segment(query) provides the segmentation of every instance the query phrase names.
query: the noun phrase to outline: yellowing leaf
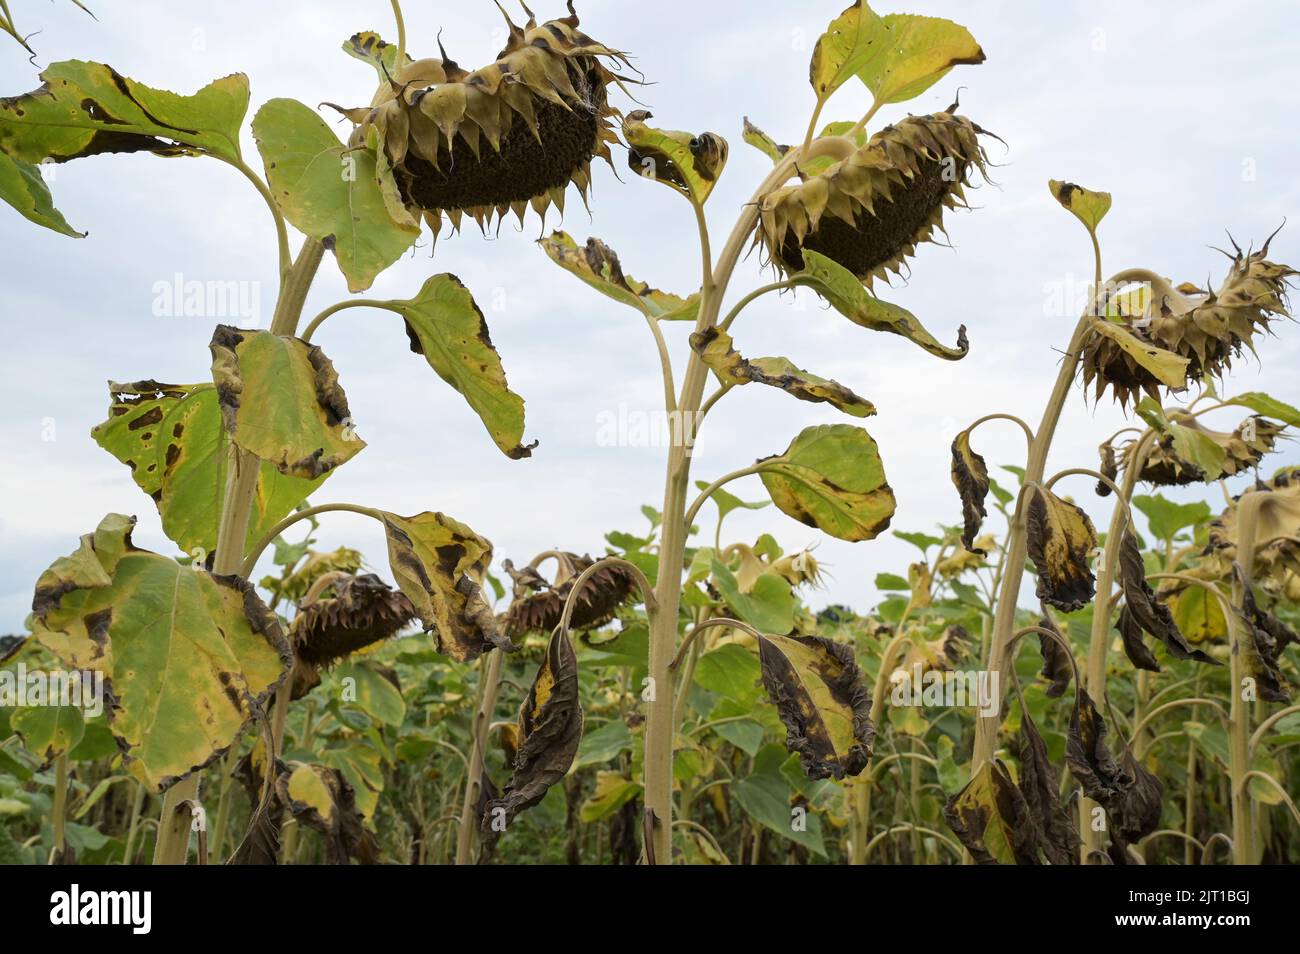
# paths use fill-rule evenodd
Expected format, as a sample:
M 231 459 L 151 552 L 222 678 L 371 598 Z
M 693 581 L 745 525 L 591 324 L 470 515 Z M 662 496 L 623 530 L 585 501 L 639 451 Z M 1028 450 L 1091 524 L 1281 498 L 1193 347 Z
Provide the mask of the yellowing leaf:
M 948 800 L 943 810 L 944 819 L 978 864 L 1003 864 L 1036 863 L 1034 840 L 1035 828 L 1028 803 L 1001 760 L 990 760 L 983 763 L 966 786 Z
M 1102 319 L 1094 319 L 1091 325 L 1093 331 L 1112 340 L 1140 365 L 1166 386 L 1176 390 L 1185 387 L 1189 360 L 1173 352 L 1139 340 L 1120 324 Z
M 728 147 L 726 140 L 714 133 L 708 132 L 698 134 L 652 128 L 643 121 L 652 115 L 640 109 L 629 114 L 623 125 L 623 133 L 629 149 L 629 166 L 637 174 L 663 183 L 685 196 L 698 206 L 702 206 L 709 196 L 727 161 Z
M 851 646 L 822 637 L 772 635 L 759 639 L 759 653 L 764 686 L 786 728 L 786 748 L 798 755 L 802 766 L 809 779 L 840 778 L 859 775 L 869 762 L 875 731 L 870 719 L 871 703 Z
M 959 494 L 963 507 L 963 527 L 962 542 L 967 551 L 981 555 L 987 552 L 977 547 L 976 540 L 987 512 L 985 501 L 990 488 L 990 483 L 985 459 L 970 447 L 970 431 L 966 430 L 957 435 L 952 445 L 951 479 Z
M 110 514 L 72 556 L 56 561 L 38 580 L 33 607 L 34 635 L 68 666 L 102 671 L 112 690 L 110 726 L 133 773 L 157 792 L 218 758 L 243 732 L 288 671 L 291 653 L 278 621 L 247 582 L 235 577 L 217 576 L 132 546 L 133 518 Z
M 656 289 L 625 274 L 616 253 L 599 239 L 592 237 L 581 248 L 568 233 L 556 230 L 550 237 L 539 240 L 539 244 L 553 261 L 608 297 L 638 309 L 650 317 L 663 320 L 695 320 L 698 312 L 699 294 L 695 293 L 686 298 Z
M 1084 224 L 1090 233 L 1094 233 L 1111 206 L 1112 198 L 1109 193 L 1090 191 L 1073 183 L 1056 180 L 1049 180 L 1049 188 L 1054 198 Z
M 858 541 L 871 539 L 887 528 L 895 510 L 895 499 L 886 479 L 875 442 L 865 430 L 851 425 L 824 425 L 804 429 L 792 442 L 783 454 L 762 460 L 759 465 L 761 479 L 776 506 L 792 518 L 843 540 Z
M 350 459 L 366 445 L 352 430 L 350 411 L 331 362 L 319 348 L 298 339 L 255 330 L 243 330 L 219 324 L 212 339 L 213 373 L 225 426 L 237 446 L 274 465 L 284 475 L 313 480 Z
M 38 165 L 13 158 L 0 151 L 0 197 L 30 221 L 65 235 L 78 238 L 85 235 L 71 227 L 61 213 L 54 207 L 52 196 Z
M 839 383 L 799 369 L 789 359 L 782 357 L 745 358 L 735 351 L 731 336 L 716 326 L 691 335 L 691 345 L 722 383 L 735 386 L 756 382 L 783 390 L 800 400 L 828 403 L 847 414 L 857 417 L 866 417 L 876 413 L 874 405 Z
M 1076 505 L 1059 497 L 1041 486 L 1035 485 L 1029 488 L 1025 515 L 1027 551 L 1038 573 L 1037 595 L 1041 600 L 1066 612 L 1072 612 L 1085 606 L 1095 595 L 1095 578 L 1088 564 L 1097 546 L 1097 535 L 1090 518 Z

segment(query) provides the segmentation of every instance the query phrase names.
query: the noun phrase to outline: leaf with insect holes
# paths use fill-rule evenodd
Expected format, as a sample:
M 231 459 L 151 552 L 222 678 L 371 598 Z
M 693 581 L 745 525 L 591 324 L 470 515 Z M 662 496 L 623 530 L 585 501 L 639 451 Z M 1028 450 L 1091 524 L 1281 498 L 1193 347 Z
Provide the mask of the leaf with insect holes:
M 864 0 L 858 0 L 833 21 L 815 46 L 810 66 L 810 81 L 819 101 L 823 101 L 852 76 L 857 75 L 871 91 L 877 104 L 904 102 L 917 96 L 935 84 L 957 65 L 977 65 L 985 61 L 985 54 L 966 28 L 946 19 L 905 14 L 877 15 Z
M 866 431 L 851 424 L 811 426 L 803 430 L 782 454 L 763 459 L 757 465 L 763 483 L 776 506 L 789 516 L 839 539 L 853 542 L 872 539 L 888 527 L 897 503 L 887 482 L 876 444 Z
M 202 559 L 215 550 L 228 464 L 229 435 L 223 425 L 216 387 L 209 383 L 194 385 L 169 385 L 150 380 L 124 384 L 110 382 L 109 417 L 90 432 L 97 443 L 129 468 L 136 485 L 153 499 L 161 518 L 164 532 L 184 552 Z M 262 461 L 247 534 L 247 544 L 252 545 L 319 487 L 330 472 L 308 479 L 283 474 L 270 462 Z
M 985 502 L 990 488 L 990 480 L 985 459 L 971 448 L 970 441 L 971 431 L 967 429 L 958 434 L 952 443 L 950 472 L 952 481 L 958 492 L 963 507 L 963 523 L 962 544 L 970 552 L 985 556 L 986 550 L 977 548 L 975 542 L 987 513 Z
M 320 349 L 299 339 L 258 330 L 243 330 L 220 324 L 215 330 L 210 347 L 213 358 L 212 369 L 225 428 L 238 447 L 273 465 L 284 475 L 313 480 L 351 459 L 366 445 L 352 430 L 350 410 L 332 364 Z
M 943 809 L 944 820 L 978 864 L 1037 864 L 1034 841 L 1034 827 L 1029 805 L 1002 760 L 987 760 L 975 773 L 967 785 L 948 799 Z
M 688 132 L 657 129 L 646 124 L 651 115 L 642 109 L 628 114 L 623 124 L 623 134 L 629 149 L 628 165 L 637 174 L 663 183 L 686 197 L 698 207 L 705 203 L 723 170 L 728 156 L 728 143 L 716 133 L 707 132 L 696 135 Z
M 618 255 L 599 238 L 590 237 L 582 247 L 567 233 L 558 230 L 538 242 L 551 260 L 606 296 L 637 309 L 650 317 L 662 320 L 694 321 L 698 315 L 699 292 L 684 298 L 655 288 L 624 273 Z
M 14 159 L 36 164 L 48 158 L 58 162 L 100 154 L 145 151 L 164 156 L 209 154 L 232 162 L 240 159 L 239 136 L 249 99 L 248 77 L 238 73 L 217 80 L 190 96 L 155 89 L 125 77 L 108 65 L 74 60 L 54 63 L 41 72 L 42 88 L 29 93 L 0 100 L 0 151 Z
M 483 422 L 494 442 L 511 459 L 527 458 L 536 444 L 526 446 L 521 443 L 524 430 L 524 400 L 509 389 L 501 359 L 491 340 L 484 315 L 467 288 L 454 274 L 440 274 L 427 279 L 414 299 L 385 301 L 378 305 L 400 315 L 404 320 L 412 352 L 421 355 L 441 378 L 458 391 Z
M 851 271 L 828 257 L 805 247 L 803 251 L 804 269 L 798 276 L 809 280 L 812 288 L 839 312 L 855 324 L 873 330 L 895 334 L 908 339 L 929 353 L 946 360 L 959 360 L 969 352 L 965 326 L 959 326 L 957 346 L 949 348 L 939 343 L 908 310 L 875 297 Z
M 873 404 L 839 383 L 799 369 L 788 358 L 776 357 L 745 358 L 734 349 L 733 340 L 728 333 L 715 326 L 690 335 L 691 346 L 724 385 L 737 386 L 755 382 L 782 390 L 803 401 L 826 403 L 854 417 L 872 416 L 876 410 Z
M 53 198 L 38 165 L 13 158 L 0 151 L 0 198 L 29 220 L 54 231 L 71 237 L 80 238 L 86 235 L 71 227 L 53 203 Z
M 1096 531 L 1088 515 L 1076 505 L 1057 496 L 1043 487 L 1036 485 L 1030 488 L 1026 511 L 1027 552 L 1038 574 L 1037 596 L 1041 600 L 1066 612 L 1072 612 L 1085 606 L 1095 595 L 1095 579 L 1088 562 L 1097 546 Z
M 415 242 L 421 232 L 417 224 L 395 222 L 379 185 L 374 153 L 366 149 L 345 148 L 322 118 L 304 104 L 291 99 L 271 99 L 258 111 L 251 127 L 266 168 L 267 181 L 277 204 L 292 225 L 333 251 L 351 292 L 364 291 Z
M 426 629 L 434 633 L 439 651 L 462 663 L 471 660 L 494 647 L 513 652 L 515 647 L 504 637 L 480 587 L 492 559 L 492 544 L 462 523 L 442 513 L 426 512 L 407 517 L 379 511 L 379 516 L 385 528 L 390 565 L 395 581 L 411 602 Z
M 763 684 L 786 728 L 786 748 L 797 755 L 808 779 L 852 777 L 860 774 L 869 762 L 875 733 L 870 717 L 871 701 L 851 646 L 822 637 L 766 635 L 758 640 Z
M 1049 188 L 1053 196 L 1062 207 L 1078 218 L 1088 231 L 1094 235 L 1099 224 L 1111 207 L 1112 198 L 1109 193 L 1091 191 L 1073 183 L 1049 179 Z
M 521 812 L 539 803 L 550 787 L 564 778 L 573 762 L 581 741 L 584 718 L 579 691 L 577 658 L 569 637 L 558 629 L 551 637 L 543 660 L 519 712 L 518 721 L 520 743 L 513 763 L 511 779 L 499 797 L 488 802 L 481 819 L 481 829 L 485 836 L 494 838 L 498 829 L 493 823 L 497 818 L 507 825 Z
M 288 672 L 292 654 L 279 622 L 247 582 L 235 576 L 218 576 L 135 547 L 130 538 L 135 519 L 110 513 L 72 556 L 57 560 L 37 581 L 32 617 L 35 637 L 71 668 L 99 670 L 112 688 L 110 727 L 132 772 L 154 791 L 160 791 L 220 757 L 240 737 Z

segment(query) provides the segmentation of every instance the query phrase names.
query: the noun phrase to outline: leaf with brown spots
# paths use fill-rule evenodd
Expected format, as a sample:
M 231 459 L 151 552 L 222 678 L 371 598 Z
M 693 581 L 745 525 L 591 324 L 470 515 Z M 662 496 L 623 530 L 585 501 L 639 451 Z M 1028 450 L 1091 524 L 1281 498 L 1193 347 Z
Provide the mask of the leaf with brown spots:
M 1034 826 L 1028 803 L 1002 760 L 989 760 L 984 763 L 965 787 L 948 799 L 943 809 L 944 820 L 978 864 L 1038 864 L 1034 841 Z
M 225 429 L 238 447 L 275 466 L 282 474 L 312 481 L 350 459 L 366 445 L 353 431 L 349 407 L 332 364 L 320 349 L 299 339 L 257 330 L 243 330 L 219 324 L 211 341 L 212 369 Z
M 778 508 L 791 517 L 839 539 L 853 542 L 872 539 L 888 528 L 896 506 L 894 495 L 887 482 L 876 444 L 866 431 L 856 426 L 841 424 L 805 428 L 791 443 L 784 453 L 761 460 L 756 465 L 767 491 Z
M 238 739 L 287 673 L 292 654 L 278 621 L 247 582 L 234 576 L 219 576 L 134 547 L 130 538 L 135 519 L 114 514 L 105 518 L 94 533 L 84 537 L 77 553 L 55 562 L 38 580 L 33 606 L 34 636 L 69 666 L 103 671 L 108 695 L 109 725 L 132 772 L 156 792 L 217 759 Z
M 290 761 L 275 782 L 275 796 L 297 821 L 321 833 L 329 864 L 346 864 L 353 856 L 364 864 L 375 863 L 378 849 L 374 835 L 364 828 L 364 821 L 356 806 L 355 792 L 340 770 L 328 766 Z
M 516 648 L 503 634 L 481 588 L 492 559 L 492 544 L 463 524 L 442 513 L 426 512 L 408 517 L 377 511 L 386 531 L 389 560 L 395 581 L 411 602 L 426 631 L 434 632 L 438 650 L 461 662 L 469 661 L 494 647 L 511 652 Z
M 1179 630 L 1168 605 L 1157 598 L 1147 582 L 1145 563 L 1136 538 L 1130 527 L 1124 531 L 1120 542 L 1119 573 L 1125 604 L 1117 623 L 1126 653 L 1137 668 L 1160 672 L 1160 666 L 1143 640 L 1142 633 L 1146 632 L 1162 643 L 1173 658 L 1215 665 L 1220 664 L 1204 652 L 1192 648 Z
M 1095 579 L 1088 562 L 1097 546 L 1097 536 L 1091 520 L 1081 508 L 1059 497 L 1040 485 L 1032 485 L 1027 491 L 1029 495 L 1026 505 L 1026 532 L 1027 552 L 1038 574 L 1037 595 L 1041 600 L 1066 612 L 1071 612 L 1081 608 L 1091 601 L 1095 593 Z
M 1070 865 L 1078 863 L 1080 838 L 1070 806 L 1060 798 L 1060 775 L 1050 760 L 1045 743 L 1027 709 L 1023 709 L 1021 716 L 1019 757 L 1019 785 L 1035 828 L 1037 846 L 1052 865 Z
M 720 135 L 708 132 L 697 135 L 686 132 L 655 129 L 644 122 L 652 116 L 648 111 L 638 110 L 628 114 L 623 125 L 623 134 L 629 148 L 628 165 L 637 174 L 663 183 L 686 197 L 699 207 L 704 204 L 725 167 L 728 155 L 728 144 Z
M 581 741 L 584 718 L 579 693 L 577 657 L 568 636 L 558 630 L 551 637 L 543 660 L 518 715 L 519 743 L 513 763 L 511 778 L 499 797 L 489 800 L 481 817 L 481 828 L 484 833 L 499 832 L 500 826 L 507 825 L 521 812 L 539 803 L 551 786 L 562 780 L 571 767 Z
M 961 499 L 963 510 L 963 545 L 968 551 L 985 556 L 985 551 L 976 547 L 975 542 L 987 513 L 985 501 L 990 489 L 990 482 L 985 459 L 970 447 L 970 430 L 960 432 L 952 443 L 951 479 Z
M 1242 603 L 1237 612 L 1242 624 L 1234 628 L 1237 636 L 1232 651 L 1240 654 L 1244 672 L 1255 680 L 1259 697 L 1267 702 L 1289 703 L 1290 697 L 1288 680 L 1279 668 L 1279 658 L 1286 646 L 1298 639 L 1297 634 L 1276 617 L 1262 610 L 1258 605 L 1252 587 L 1245 581 L 1240 565 L 1233 564 L 1234 576 L 1242 590 Z
M 630 306 L 655 319 L 695 321 L 699 305 L 699 292 L 684 298 L 652 287 L 647 283 L 634 278 L 623 271 L 618 255 L 599 238 L 590 237 L 582 247 L 567 233 L 558 230 L 538 242 L 553 261 L 611 299 Z
M 735 350 L 731 336 L 716 326 L 691 334 L 690 341 L 692 347 L 723 384 L 737 386 L 755 382 L 782 390 L 803 401 L 828 403 L 847 414 L 862 418 L 875 414 L 876 410 L 873 404 L 839 383 L 800 369 L 785 357 L 765 357 L 746 359 Z
M 875 733 L 870 717 L 871 701 L 851 646 L 818 636 L 790 636 L 764 635 L 758 642 L 763 684 L 786 728 L 786 748 L 797 755 L 809 779 L 841 778 L 859 775 L 869 762 Z
M 228 462 L 229 435 L 224 427 L 214 384 L 171 385 L 149 380 L 125 384 L 110 383 L 109 417 L 90 432 L 97 443 L 129 468 L 134 482 L 155 501 L 165 532 L 182 551 L 200 558 L 215 551 Z M 262 461 L 246 539 L 250 546 L 299 505 L 323 483 L 329 472 L 311 480 L 281 474 L 272 463 Z
M 1072 776 L 1081 786 L 1086 796 L 1104 806 L 1114 804 L 1133 783 L 1133 778 L 1125 772 L 1115 760 L 1105 740 L 1107 728 L 1091 697 L 1085 690 L 1078 689 L 1067 735 L 1066 760 Z

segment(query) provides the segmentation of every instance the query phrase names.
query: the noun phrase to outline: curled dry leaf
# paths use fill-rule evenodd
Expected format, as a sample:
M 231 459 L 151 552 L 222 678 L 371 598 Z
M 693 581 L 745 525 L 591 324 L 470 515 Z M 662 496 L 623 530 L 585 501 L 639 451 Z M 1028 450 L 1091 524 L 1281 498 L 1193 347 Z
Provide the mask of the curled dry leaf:
M 1127 527 L 1120 540 L 1119 575 L 1125 603 L 1119 617 L 1118 626 L 1126 653 L 1135 667 L 1158 672 L 1161 668 L 1142 638 L 1143 631 L 1162 643 L 1174 658 L 1215 665 L 1220 664 L 1207 654 L 1190 646 L 1177 626 L 1170 607 L 1156 596 L 1147 582 L 1145 563 L 1136 538 L 1131 529 Z
M 1072 865 L 1078 863 L 1080 839 L 1073 811 L 1068 800 L 1061 799 L 1059 773 L 1050 760 L 1045 742 L 1027 710 L 1021 712 L 1019 759 L 1019 787 L 1025 799 L 1038 848 L 1052 865 Z
M 764 636 L 757 641 L 764 686 L 786 728 L 786 748 L 797 755 L 809 779 L 836 778 L 859 775 L 869 762 L 875 731 L 870 719 L 871 699 L 850 646 L 817 636 Z
M 377 860 L 378 847 L 374 835 L 365 829 L 363 818 L 356 805 L 355 792 L 340 770 L 322 765 L 290 761 L 275 781 L 275 796 L 296 820 L 321 833 L 329 864 L 345 864 L 354 857 L 363 864 L 371 864 Z
M 1243 669 L 1247 675 L 1254 679 L 1259 698 L 1269 702 L 1290 703 L 1289 683 L 1279 667 L 1280 655 L 1290 643 L 1300 642 L 1300 637 L 1278 618 L 1260 608 L 1252 588 L 1246 581 L 1239 565 L 1234 565 L 1234 574 L 1243 592 L 1242 606 L 1236 610 L 1246 629 L 1244 633 L 1237 626 L 1238 639 L 1232 651 L 1240 654 Z
M 584 717 L 579 695 L 577 658 L 568 636 L 558 631 L 552 635 L 544 658 L 518 716 L 519 740 L 510 780 L 499 796 L 488 800 L 481 818 L 481 829 L 486 837 L 507 825 L 521 812 L 539 803 L 550 787 L 564 778 L 572 764 L 581 741 Z
M 320 349 L 299 339 L 256 330 L 243 330 L 219 324 L 211 342 L 213 377 L 226 430 L 238 447 L 275 466 L 282 474 L 312 481 L 350 459 L 367 445 L 353 432 L 350 410 L 333 365 Z
M 948 799 L 943 809 L 944 820 L 978 864 L 1037 864 L 1035 825 L 1029 804 L 1002 760 L 986 760 L 967 785 Z
M 1072 775 L 1087 796 L 1107 808 L 1118 801 L 1133 784 L 1133 780 L 1116 761 L 1105 741 L 1107 730 L 1105 723 L 1090 695 L 1084 689 L 1078 689 L 1067 735 L 1066 761 Z
M 539 244 L 553 261 L 608 297 L 637 309 L 651 317 L 662 320 L 695 320 L 698 312 L 699 292 L 684 298 L 655 288 L 624 273 L 617 253 L 598 238 L 590 237 L 582 247 L 567 233 L 557 230 L 551 236 L 539 240 Z
M 1097 545 L 1097 536 L 1091 520 L 1081 508 L 1059 497 L 1040 485 L 1030 486 L 1025 516 L 1027 552 L 1038 573 L 1037 595 L 1042 601 L 1069 613 L 1085 606 L 1095 595 L 1095 579 L 1088 562 Z
M 951 477 L 961 499 L 963 508 L 963 527 L 962 542 L 967 551 L 983 556 L 987 551 L 977 547 L 976 538 L 987 515 L 985 500 L 991 487 L 985 459 L 970 447 L 970 431 L 966 430 L 957 435 L 952 444 Z
M 1099 446 L 1099 473 L 1113 482 L 1117 480 L 1119 475 L 1119 468 L 1116 451 L 1114 444 L 1109 441 Z M 1099 497 L 1108 497 L 1112 492 L 1110 484 L 1106 481 L 1098 480 L 1095 491 Z
M 648 111 L 638 110 L 628 114 L 622 130 L 629 149 L 628 162 L 630 168 L 639 175 L 664 183 L 700 207 L 706 201 L 722 172 L 728 157 L 728 143 L 716 133 L 706 132 L 697 135 L 687 132 L 655 129 L 644 122 L 652 116 Z
M 829 404 L 849 415 L 861 418 L 876 414 L 875 406 L 843 385 L 800 369 L 786 357 L 745 358 L 734 349 L 733 338 L 726 332 L 714 326 L 691 335 L 690 344 L 723 384 L 737 386 L 755 382 L 782 390 L 801 400 Z
M 1040 676 L 1050 683 L 1044 693 L 1050 698 L 1059 698 L 1069 688 L 1073 675 L 1073 666 L 1065 648 L 1059 641 L 1039 632 L 1038 638 L 1042 662 Z M 1046 608 L 1042 606 L 1043 612 L 1037 625 L 1041 628 L 1054 632 L 1064 640 L 1064 636 Z
M 57 560 L 38 580 L 33 605 L 33 636 L 71 668 L 95 670 L 104 673 L 110 727 L 132 772 L 154 791 L 161 791 L 220 757 L 239 738 L 286 675 L 292 654 L 278 620 L 243 578 L 217 575 L 135 547 L 130 539 L 135 518 L 110 513 L 72 555 Z
M 428 511 L 407 518 L 379 511 L 386 533 L 390 566 L 398 586 L 409 599 L 426 630 L 434 632 L 438 650 L 461 662 L 472 660 L 493 647 L 512 652 L 515 647 L 502 633 L 481 588 L 492 557 L 492 544 L 460 522 L 444 514 Z

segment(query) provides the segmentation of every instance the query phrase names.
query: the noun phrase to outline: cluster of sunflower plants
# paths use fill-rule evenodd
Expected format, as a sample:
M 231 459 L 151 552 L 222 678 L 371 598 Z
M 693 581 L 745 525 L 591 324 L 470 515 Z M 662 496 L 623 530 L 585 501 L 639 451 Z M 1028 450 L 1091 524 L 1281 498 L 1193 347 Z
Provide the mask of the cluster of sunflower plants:
M 704 210 L 731 150 L 722 134 L 657 128 L 646 109 L 621 109 L 644 81 L 624 53 L 581 32 L 578 16 L 508 25 L 508 43 L 494 62 L 471 72 L 440 53 L 416 59 L 396 0 L 396 42 L 359 32 L 342 45 L 378 79 L 368 104 L 327 106 L 352 125 L 342 141 L 315 109 L 287 98 L 266 101 L 250 120 L 258 158 L 240 151 L 250 97 L 246 76 L 225 76 L 189 97 L 149 87 L 96 62 L 52 63 L 33 92 L 0 101 L 0 197 L 36 224 L 79 237 L 56 207 L 39 167 L 117 151 L 220 160 L 264 198 L 278 253 L 280 287 L 270 329 L 214 328 L 211 380 L 168 385 L 169 376 L 110 385 L 106 419 L 91 434 L 151 499 L 179 556 L 136 548 L 129 515 L 109 514 L 38 579 L 27 634 L 4 643 L 5 667 L 74 671 L 103 681 L 104 712 L 54 705 L 0 710 L 0 849 L 12 860 L 239 864 L 522 861 L 689 863 L 1212 860 L 1220 847 L 1238 864 L 1283 857 L 1297 839 L 1288 749 L 1300 730 L 1289 692 L 1300 536 L 1300 480 L 1287 470 L 1227 498 L 1221 515 L 1136 490 L 1251 476 L 1300 412 L 1259 392 L 1221 399 L 1214 384 L 1284 309 L 1291 268 L 1238 248 L 1219 287 L 1176 286 L 1145 268 L 1103 279 L 1097 231 L 1110 197 L 1056 181 L 1052 193 L 1085 224 L 1096 252 L 1096 282 L 1037 432 L 1012 414 L 1030 444 L 1014 490 L 997 485 L 971 439 L 977 420 L 952 445 L 963 525 L 903 536 L 921 551 L 915 564 L 875 580 L 890 595 L 869 615 L 808 605 L 822 571 L 812 550 L 784 553 L 771 536 L 725 544 L 726 515 L 767 506 L 840 541 L 867 542 L 889 529 L 896 507 L 876 441 L 856 422 L 808 427 L 742 470 L 700 479 L 692 450 L 712 408 L 753 383 L 863 419 L 877 413 L 871 401 L 782 357 L 745 355 L 744 309 L 763 296 L 803 287 L 830 306 L 824 318 L 896 335 L 948 362 L 967 355 L 966 327 L 944 346 L 911 313 L 876 294 L 987 173 L 987 131 L 953 107 L 873 128 L 878 109 L 911 100 L 984 53 L 966 29 L 945 19 L 876 12 L 859 0 L 833 20 L 812 51 L 810 119 L 787 146 L 746 120 L 740 137 L 773 161 L 717 251 Z M 618 153 L 648 188 L 665 188 L 700 247 L 700 286 L 677 295 L 631 277 L 607 241 L 554 232 L 538 243 L 555 265 L 645 319 L 674 433 L 660 507 L 643 507 L 648 529 L 608 534 L 601 556 L 560 550 L 502 560 L 485 535 L 435 508 L 404 517 L 371 503 L 327 502 L 329 475 L 364 449 L 336 365 L 318 343 L 339 311 L 368 307 L 398 317 L 414 352 L 467 402 L 508 461 L 530 456 L 523 413 L 472 293 L 454 274 L 435 274 L 403 299 L 348 298 L 306 319 L 303 304 L 320 267 L 331 258 L 358 296 L 424 234 L 562 211 L 571 185 L 587 200 L 592 161 Z M 1133 405 L 1135 427 L 1103 443 L 1100 466 L 1044 474 L 1059 412 L 1078 378 Z M 385 557 L 316 547 L 317 522 L 340 510 L 366 515 L 385 529 Z M 1115 500 L 1105 537 L 1057 483 L 1084 475 Z M 873 97 L 865 116 L 829 122 L 824 113 L 845 83 L 863 83 Z M 977 713 L 926 691 L 963 671 L 978 697 Z M 733 289 L 740 257 L 751 247 L 774 274 L 766 284 Z M 724 487 L 756 475 L 769 499 L 745 502 Z M 1233 432 L 1210 431 L 1206 414 L 1251 411 Z M 1043 606 L 1028 613 L 1016 605 L 1029 569 Z M 667 339 L 676 333 L 691 346 L 685 368 L 673 369 Z M 1002 537 L 984 527 L 990 499 L 1007 524 Z M 1016 652 L 1034 634 L 1042 664 Z M 1156 539 L 1138 537 L 1135 509 Z

